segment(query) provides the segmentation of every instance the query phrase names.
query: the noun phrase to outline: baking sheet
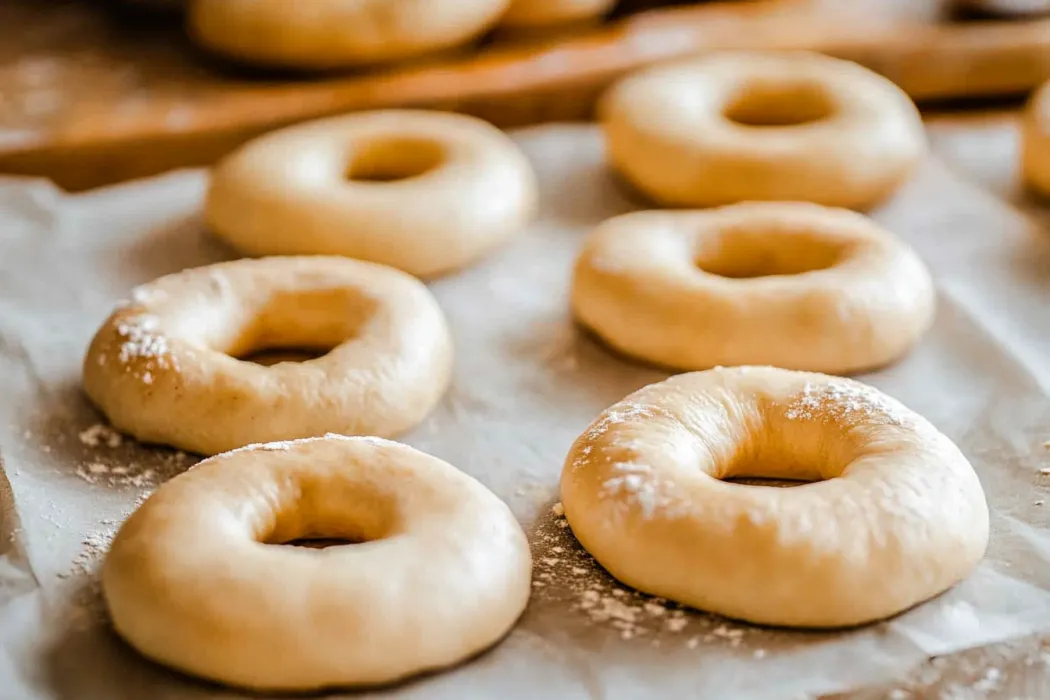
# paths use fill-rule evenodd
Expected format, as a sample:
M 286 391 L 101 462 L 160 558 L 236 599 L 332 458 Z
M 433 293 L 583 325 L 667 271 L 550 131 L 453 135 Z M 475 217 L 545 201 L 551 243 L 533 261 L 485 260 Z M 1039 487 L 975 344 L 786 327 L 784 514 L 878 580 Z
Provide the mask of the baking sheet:
M 554 505 L 562 458 L 576 435 L 606 406 L 665 374 L 616 358 L 572 325 L 566 298 L 573 257 L 588 229 L 603 218 L 643 207 L 620 188 L 604 168 L 600 137 L 591 125 L 551 125 L 516 133 L 541 176 L 541 219 L 503 251 L 471 269 L 431 284 L 450 321 L 457 349 L 455 382 L 435 413 L 403 440 L 472 473 L 510 503 L 534 541 L 534 598 L 515 631 L 495 649 L 452 671 L 362 695 L 440 698 L 626 698 L 645 697 L 788 698 L 840 691 L 898 676 L 928 656 L 1050 629 L 1050 476 L 1039 474 L 1050 462 L 1050 313 L 1050 240 L 1027 219 L 931 161 L 875 218 L 916 245 L 935 273 L 941 298 L 936 324 L 914 353 L 897 366 L 863 377 L 929 418 L 959 444 L 979 473 L 994 510 L 990 555 L 971 578 L 945 595 L 887 623 L 839 634 L 756 629 L 687 610 L 619 588 L 578 548 Z M 134 285 L 180 269 L 231 258 L 230 252 L 208 236 L 197 217 L 205 179 L 201 172 L 182 172 L 77 196 L 65 195 L 42 181 L 0 180 L 0 626 L 0 698 L 103 700 L 230 698 L 241 694 L 180 676 L 141 659 L 109 631 L 94 572 L 113 532 L 146 493 L 195 461 L 176 451 L 143 447 L 108 433 L 79 390 L 81 357 L 95 328 Z

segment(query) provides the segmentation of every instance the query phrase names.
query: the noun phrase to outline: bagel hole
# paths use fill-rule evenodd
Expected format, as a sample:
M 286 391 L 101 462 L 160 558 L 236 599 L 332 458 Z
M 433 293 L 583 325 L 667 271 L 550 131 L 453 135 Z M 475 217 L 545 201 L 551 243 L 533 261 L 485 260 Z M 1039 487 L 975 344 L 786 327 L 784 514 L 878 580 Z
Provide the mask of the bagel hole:
M 445 148 L 439 143 L 429 139 L 414 137 L 389 137 L 365 142 L 356 148 L 352 154 L 345 176 L 349 180 L 356 182 L 389 183 L 417 177 L 437 168 L 445 159 Z
M 834 110 L 834 106 L 826 91 L 821 86 L 808 82 L 786 83 L 778 82 L 760 82 L 756 81 L 745 85 L 726 103 L 723 113 L 725 117 L 736 124 L 752 127 L 784 127 L 804 125 L 828 118 Z
M 747 486 L 757 486 L 783 488 L 789 488 L 814 483 L 816 482 L 812 480 L 802 479 L 786 479 L 753 477 L 730 477 L 723 480 L 727 482 Z
M 365 478 L 358 478 L 336 471 L 296 480 L 279 490 L 275 497 L 276 509 L 272 520 L 259 521 L 261 528 L 255 532 L 255 540 L 266 545 L 313 550 L 364 544 L 385 539 L 395 534 L 401 521 L 396 499 L 389 488 Z
M 300 363 L 320 358 L 327 354 L 332 348 L 265 348 L 257 350 L 253 350 L 247 354 L 235 357 L 236 359 L 268 367 L 274 365 L 285 362 Z
M 326 549 L 332 547 L 338 547 L 359 544 L 365 540 L 358 540 L 327 537 L 319 537 L 311 538 L 307 537 L 283 542 L 266 542 L 273 545 L 299 547 L 310 549 Z
M 843 255 L 844 247 L 840 242 L 827 240 L 816 236 L 806 237 L 757 232 L 733 231 L 710 238 L 701 239 L 701 244 L 694 258 L 694 266 L 706 273 L 730 279 L 749 279 L 773 276 L 795 275 L 827 269 L 837 264 Z
M 260 301 L 252 313 L 246 314 L 246 322 L 221 327 L 210 339 L 209 346 L 236 359 L 267 367 L 281 363 L 300 363 L 317 359 L 354 337 L 374 312 L 375 302 L 347 289 L 321 289 L 312 290 L 280 291 Z

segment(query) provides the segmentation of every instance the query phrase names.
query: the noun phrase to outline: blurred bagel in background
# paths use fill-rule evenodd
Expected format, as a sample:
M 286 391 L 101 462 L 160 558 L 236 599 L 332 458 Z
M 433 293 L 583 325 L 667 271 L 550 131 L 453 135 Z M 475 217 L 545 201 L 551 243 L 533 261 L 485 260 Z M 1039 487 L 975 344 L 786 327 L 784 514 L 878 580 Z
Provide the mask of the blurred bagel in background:
M 313 0 L 307 2 L 290 2 L 286 0 L 191 0 L 188 6 L 187 29 L 192 38 L 207 49 L 234 59 L 268 66 L 299 69 L 334 69 L 402 60 L 453 47 L 471 40 L 493 26 L 508 7 L 510 0 Z
M 513 0 L 500 21 L 500 26 L 512 29 L 533 29 L 584 22 L 598 19 L 611 10 L 616 3 L 616 0 Z
M 1007 17 L 1037 15 L 1050 13 L 1050 0 L 954 0 L 955 9 L 987 15 L 991 15 Z

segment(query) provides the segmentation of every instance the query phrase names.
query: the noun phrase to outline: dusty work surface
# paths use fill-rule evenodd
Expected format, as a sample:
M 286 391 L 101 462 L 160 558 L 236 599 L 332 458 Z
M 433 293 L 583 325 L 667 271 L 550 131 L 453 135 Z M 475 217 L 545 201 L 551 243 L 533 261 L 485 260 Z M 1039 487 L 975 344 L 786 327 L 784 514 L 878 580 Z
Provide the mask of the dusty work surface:
M 605 217 L 644 206 L 626 195 L 606 173 L 597 130 L 586 126 L 549 126 L 517 133 L 543 180 L 542 218 L 510 246 L 477 266 L 431 285 L 453 328 L 457 352 L 455 383 L 432 417 L 404 440 L 475 475 L 511 504 L 532 538 L 536 560 L 534 596 L 518 627 L 501 645 L 460 668 L 378 693 L 431 698 L 621 698 L 652 697 L 793 698 L 860 690 L 842 697 L 1048 697 L 1049 675 L 1036 636 L 1050 627 L 1050 477 L 1039 473 L 1050 464 L 1050 258 L 1050 240 L 1034 218 L 933 159 L 875 217 L 915 245 L 939 280 L 940 303 L 936 325 L 912 355 L 897 366 L 863 377 L 929 418 L 959 444 L 979 472 L 993 508 L 993 540 L 988 558 L 964 585 L 890 622 L 846 633 L 799 633 L 742 626 L 644 597 L 615 585 L 576 545 L 564 522 L 552 513 L 561 461 L 571 441 L 598 412 L 630 391 L 666 375 L 616 358 L 572 326 L 566 297 L 572 259 L 588 229 Z M 100 700 L 240 697 L 147 663 L 117 639 L 108 627 L 93 573 L 116 527 L 152 488 L 193 463 L 192 456 L 136 444 L 108 433 L 79 391 L 81 357 L 95 328 L 133 285 L 181 269 L 231 257 L 198 223 L 203 173 L 181 172 L 79 196 L 68 196 L 40 181 L 11 180 L 0 183 L 0 454 L 6 479 L 0 479 L 0 698 Z M 929 658 L 1006 640 L 1010 643 L 929 662 Z M 956 132 L 933 131 L 958 156 Z

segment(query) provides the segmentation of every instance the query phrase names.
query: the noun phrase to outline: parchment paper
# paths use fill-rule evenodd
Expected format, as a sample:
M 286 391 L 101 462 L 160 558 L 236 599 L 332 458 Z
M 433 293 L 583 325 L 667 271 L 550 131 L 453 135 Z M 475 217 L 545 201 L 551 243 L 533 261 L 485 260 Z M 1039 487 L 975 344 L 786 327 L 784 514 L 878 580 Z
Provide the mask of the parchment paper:
M 453 328 L 457 354 L 455 383 L 431 418 L 403 440 L 472 473 L 510 503 L 535 542 L 536 584 L 531 604 L 513 633 L 494 649 L 456 669 L 375 693 L 424 698 L 632 698 L 641 697 L 792 698 L 847 689 L 897 676 L 925 657 L 1050 628 L 1050 504 L 1047 441 L 1050 437 L 1050 242 L 1023 217 L 930 161 L 894 200 L 875 213 L 880 221 L 916 245 L 939 281 L 940 305 L 935 326 L 912 355 L 894 367 L 862 377 L 928 417 L 958 443 L 978 470 L 994 511 L 991 552 L 972 578 L 943 596 L 884 624 L 833 634 L 764 630 L 737 625 L 620 589 L 576 546 L 570 532 L 552 511 L 563 456 L 572 440 L 603 407 L 665 374 L 617 358 L 572 326 L 566 297 L 573 257 L 589 227 L 608 216 L 643 207 L 606 174 L 598 132 L 593 127 L 560 125 L 521 131 L 517 135 L 542 178 L 542 216 L 529 231 L 482 264 L 431 285 Z M 114 440 L 94 426 L 102 420 L 80 394 L 80 361 L 92 332 L 131 287 L 163 274 L 232 257 L 198 222 L 204 173 L 182 172 L 78 196 L 66 196 L 42 181 L 0 181 L 0 601 L 0 698 L 101 700 L 241 697 L 238 693 L 183 677 L 142 659 L 110 632 L 93 573 L 108 538 L 145 492 L 195 461 L 180 453 Z

